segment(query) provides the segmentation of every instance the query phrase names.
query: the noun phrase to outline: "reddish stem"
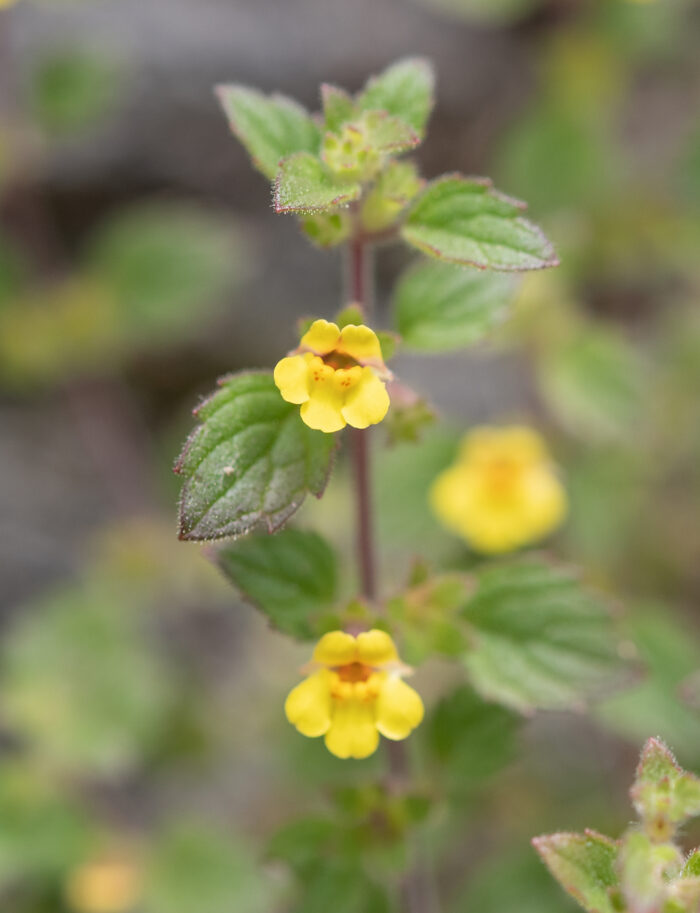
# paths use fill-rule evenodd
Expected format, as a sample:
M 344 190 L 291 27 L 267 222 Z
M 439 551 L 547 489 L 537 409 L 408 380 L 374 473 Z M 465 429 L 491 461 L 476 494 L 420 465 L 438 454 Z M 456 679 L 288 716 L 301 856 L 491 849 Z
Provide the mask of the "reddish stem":
M 364 430 L 350 429 L 350 435 L 356 491 L 357 526 L 356 533 L 356 544 L 361 583 L 362 594 L 370 603 L 376 599 L 376 580 L 374 554 L 371 493 L 369 441 L 368 432 Z
M 356 492 L 356 544 L 362 595 L 370 602 L 374 602 L 376 595 L 376 582 L 372 512 L 371 473 L 369 431 L 351 428 L 349 431 Z M 371 304 L 368 288 L 368 247 L 359 235 L 349 242 L 349 291 L 352 301 L 361 306 L 365 314 L 369 311 Z

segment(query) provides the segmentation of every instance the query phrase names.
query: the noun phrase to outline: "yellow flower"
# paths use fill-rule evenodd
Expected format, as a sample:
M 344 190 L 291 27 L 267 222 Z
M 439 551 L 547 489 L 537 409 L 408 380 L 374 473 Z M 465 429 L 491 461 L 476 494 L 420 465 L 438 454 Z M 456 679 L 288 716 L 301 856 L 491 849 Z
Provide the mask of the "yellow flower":
M 8 7 L 14 5 L 14 3 L 18 1 L 16 0 L 0 0 L 0 9 Z
M 323 636 L 316 646 L 313 656 L 313 672 L 290 692 L 285 703 L 285 712 L 288 719 L 302 734 L 311 737 L 325 736 L 325 744 L 330 752 L 340 758 L 366 758 L 378 747 L 380 733 L 391 740 L 403 740 L 422 722 L 424 710 L 420 696 L 401 677 L 411 671 L 400 662 L 392 637 L 382 631 L 374 629 L 355 636 L 341 631 L 333 631 Z
M 437 478 L 430 492 L 431 504 L 436 514 L 445 526 L 462 537 L 477 550 L 487 553 L 507 552 L 539 539 L 557 527 L 564 518 L 567 508 L 566 494 L 540 436 L 529 428 L 515 426 L 503 429 L 487 427 L 476 428 L 464 437 L 457 461 Z
M 296 353 L 279 361 L 274 370 L 274 380 L 284 399 L 288 402 L 301 405 L 301 418 L 309 427 L 329 433 L 340 430 L 348 424 L 356 428 L 365 428 L 382 420 L 389 409 L 389 397 L 383 380 L 391 376 L 384 363 L 378 338 L 371 329 L 363 325 L 347 325 L 341 331 L 336 324 L 323 320 L 316 320 L 302 338 Z
M 66 885 L 66 897 L 70 909 L 78 913 L 128 913 L 135 908 L 141 891 L 141 877 L 137 868 L 132 864 L 124 860 L 114 859 L 103 859 L 85 863 L 71 872 Z

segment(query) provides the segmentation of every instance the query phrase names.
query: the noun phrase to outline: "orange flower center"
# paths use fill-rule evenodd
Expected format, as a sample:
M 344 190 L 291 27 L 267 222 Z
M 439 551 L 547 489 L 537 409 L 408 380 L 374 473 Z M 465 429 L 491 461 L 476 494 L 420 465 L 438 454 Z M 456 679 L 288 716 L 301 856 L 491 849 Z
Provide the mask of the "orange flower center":
M 508 458 L 501 457 L 491 460 L 485 468 L 485 481 L 490 493 L 494 496 L 509 496 L 518 484 L 521 474 L 521 468 L 518 463 Z
M 325 364 L 331 367 L 335 370 L 353 367 L 359 363 L 356 360 L 347 355 L 345 355 L 334 350 L 321 358 Z
M 354 683 L 368 681 L 372 671 L 370 667 L 360 662 L 353 662 L 336 668 L 336 671 L 341 681 Z

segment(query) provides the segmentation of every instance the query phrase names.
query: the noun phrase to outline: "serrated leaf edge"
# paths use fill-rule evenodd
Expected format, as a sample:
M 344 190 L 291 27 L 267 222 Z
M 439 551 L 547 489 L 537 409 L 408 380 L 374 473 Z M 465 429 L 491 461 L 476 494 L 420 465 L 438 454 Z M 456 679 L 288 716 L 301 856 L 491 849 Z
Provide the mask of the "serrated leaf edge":
M 339 445 L 337 436 L 329 453 L 328 468 L 317 491 L 305 489 L 300 499 L 295 498 L 290 501 L 277 522 L 273 522 L 269 516 L 262 517 L 259 522 L 244 531 L 237 533 L 208 536 L 194 535 L 192 531 L 185 531 L 184 505 L 187 481 L 184 483 L 178 500 L 178 538 L 182 541 L 207 542 L 219 541 L 223 539 L 235 541 L 256 529 L 266 529 L 268 534 L 273 534 L 282 528 L 290 517 L 299 509 L 308 493 L 319 499 L 323 496 L 334 467 Z M 194 427 L 188 436 L 176 461 L 173 466 L 173 472 L 177 475 L 181 475 L 186 457 L 201 428 L 201 423 Z M 263 369 L 251 370 L 237 372 L 231 372 L 217 379 L 217 386 L 221 388 L 232 378 L 244 376 L 270 376 L 270 371 Z M 220 390 L 215 390 L 203 399 L 191 412 L 196 419 L 202 410 L 219 394 Z
M 404 217 L 404 223 L 401 228 L 401 233 L 410 245 L 428 254 L 441 262 L 470 266 L 482 271 L 489 270 L 496 272 L 528 272 L 560 266 L 560 260 L 554 249 L 553 245 L 539 226 L 522 216 L 514 216 L 513 221 L 530 229 L 540 238 L 551 252 L 551 256 L 537 266 L 522 268 L 511 266 L 497 268 L 483 265 L 474 261 L 446 256 L 433 246 L 414 239 L 408 240 L 406 233 L 411 227 L 405 224 L 413 208 L 418 206 L 421 201 L 432 188 L 451 180 L 458 180 L 476 184 L 487 188 L 492 196 L 505 203 L 512 205 L 524 213 L 528 207 L 527 203 L 503 193 L 495 188 L 492 180 L 487 177 L 465 175 L 459 172 L 450 172 L 428 182 L 414 198 Z

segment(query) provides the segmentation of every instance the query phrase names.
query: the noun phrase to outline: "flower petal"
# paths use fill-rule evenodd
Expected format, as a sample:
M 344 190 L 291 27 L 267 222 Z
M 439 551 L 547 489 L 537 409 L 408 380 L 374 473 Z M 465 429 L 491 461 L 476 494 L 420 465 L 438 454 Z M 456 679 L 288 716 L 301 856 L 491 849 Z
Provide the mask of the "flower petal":
M 311 737 L 315 737 L 325 734 L 331 724 L 331 713 L 332 703 L 329 685 L 329 670 L 321 669 L 304 680 L 289 693 L 285 703 L 285 713 L 289 721 L 304 735 Z
M 356 428 L 362 429 L 382 421 L 388 410 L 390 403 L 385 384 L 376 376 L 371 368 L 365 366 L 361 380 L 347 392 L 341 412 L 343 417 L 347 423 Z
M 325 744 L 330 752 L 340 758 L 366 758 L 376 750 L 379 742 L 379 737 L 374 720 L 373 703 L 355 700 L 335 702 L 331 725 L 325 736 Z
M 301 404 L 309 400 L 309 362 L 304 356 L 296 355 L 281 359 L 277 364 L 274 370 L 274 381 L 283 397 L 288 403 Z
M 470 467 L 463 463 L 458 463 L 451 466 L 438 475 L 430 489 L 429 496 L 431 506 L 437 517 L 447 528 L 461 536 L 466 536 L 466 527 L 474 513 L 474 489 L 476 485 L 475 473 Z
M 357 656 L 358 661 L 371 666 L 380 666 L 398 660 L 398 654 L 394 643 L 390 635 L 380 629 L 373 629 L 369 631 L 360 633 L 356 638 Z
M 336 666 L 345 665 L 356 660 L 357 654 L 357 643 L 353 636 L 343 631 L 338 630 L 327 633 L 321 637 L 315 648 L 313 655 L 314 661 L 329 666 Z
M 339 388 L 335 379 L 335 370 L 322 362 L 320 358 L 314 357 L 309 364 L 309 399 L 301 407 L 300 413 L 303 420 L 309 427 L 329 433 L 341 430 L 345 426 L 346 421 L 341 412 L 344 400 L 344 394 Z
M 310 328 L 301 338 L 300 347 L 308 349 L 319 355 L 324 355 L 329 353 L 337 347 L 341 336 L 339 328 L 335 323 L 329 322 L 324 319 L 320 319 L 313 322 Z
M 338 351 L 349 356 L 362 364 L 374 364 L 380 366 L 384 365 L 380 344 L 376 333 L 367 326 L 349 324 L 344 327 L 340 333 L 340 340 L 337 346 Z
M 393 740 L 398 740 L 406 738 L 414 728 L 418 726 L 424 717 L 424 709 L 422 701 L 417 692 L 398 677 L 389 677 L 385 682 L 375 703 L 376 725 L 379 732 L 386 737 Z

